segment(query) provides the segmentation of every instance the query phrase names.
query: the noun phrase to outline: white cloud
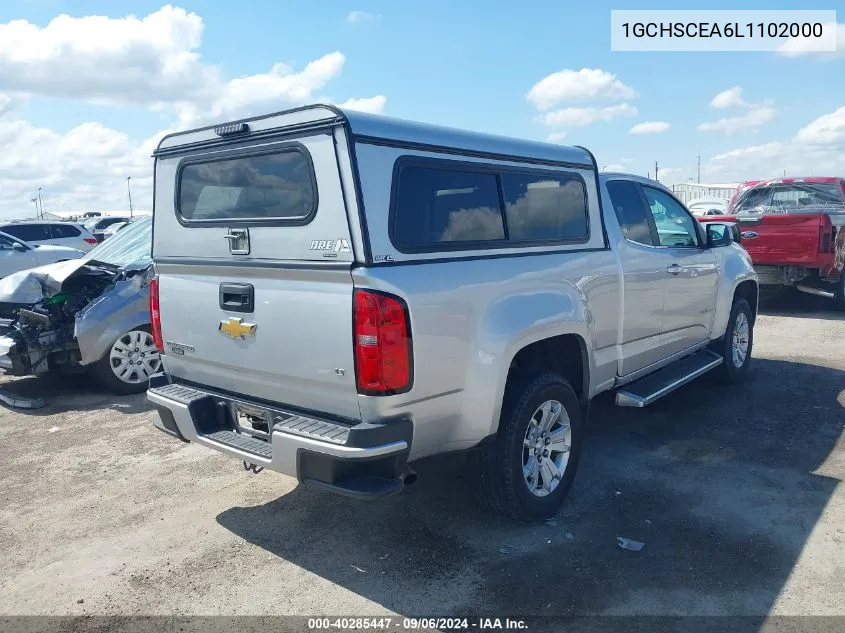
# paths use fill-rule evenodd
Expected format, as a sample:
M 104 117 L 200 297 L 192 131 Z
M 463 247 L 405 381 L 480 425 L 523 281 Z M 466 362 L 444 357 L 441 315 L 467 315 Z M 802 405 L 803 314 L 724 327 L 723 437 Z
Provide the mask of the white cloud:
M 348 14 L 346 18 L 346 22 L 350 24 L 358 24 L 376 19 L 378 19 L 380 16 L 369 13 L 365 11 L 357 10 L 353 10 Z
M 623 172 L 627 171 L 626 166 L 620 163 L 612 163 L 602 166 L 602 171 L 611 172 Z
M 550 134 L 547 138 L 548 141 L 552 143 L 561 143 L 564 141 L 568 134 L 565 130 L 560 132 L 555 132 Z
M 734 107 L 740 107 L 748 105 L 742 98 L 743 89 L 739 85 L 719 93 L 711 100 L 710 105 L 712 108 L 722 109 Z
M 341 52 L 335 51 L 310 62 L 299 72 L 279 62 L 267 72 L 226 79 L 218 67 L 204 62 L 200 54 L 204 25 L 200 16 L 169 4 L 143 18 L 130 15 L 122 18 L 57 16 L 43 28 L 21 19 L 0 25 L 0 85 L 6 93 L 67 98 L 99 103 L 144 106 L 159 111 L 171 108 L 178 113 L 180 126 L 185 127 L 213 121 L 244 117 L 316 100 L 319 91 L 342 72 L 346 60 Z
M 698 127 L 699 131 L 714 132 L 721 132 L 729 135 L 741 130 L 752 129 L 756 129 L 773 120 L 776 116 L 776 111 L 773 107 L 767 106 L 754 106 L 744 114 L 732 117 L 726 117 L 713 122 L 702 123 Z
M 802 143 L 821 145 L 834 145 L 842 143 L 845 144 L 845 107 L 842 107 L 833 112 L 819 117 L 797 132 L 795 140 Z
M 669 167 L 662 167 L 658 165 L 658 181 L 665 185 L 675 184 L 682 181 L 683 170 L 679 168 Z
M 540 115 L 535 120 L 551 127 L 582 127 L 598 121 L 609 121 L 621 118 L 627 118 L 637 116 L 638 112 L 636 108 L 627 103 L 600 108 L 596 107 L 573 107 L 560 109 Z
M 620 81 L 616 76 L 606 71 L 599 69 L 582 68 L 578 71 L 567 69 L 556 72 L 547 76 L 534 85 L 526 95 L 526 99 L 541 110 L 547 110 L 563 102 L 582 101 L 603 99 L 610 100 L 637 98 L 637 94 L 634 89 Z
M 0 121 L 0 217 L 25 217 L 35 212 L 30 200 L 41 186 L 45 211 L 127 210 L 126 177 L 130 175 L 135 210 L 150 210 L 152 197 L 152 161 L 149 154 L 161 135 L 142 141 L 132 139 L 126 134 L 92 122 L 82 124 L 63 134 L 44 128 L 38 128 L 21 119 L 5 116 Z
M 702 170 L 705 179 L 737 182 L 752 179 L 764 179 L 782 177 L 784 173 L 792 177 L 837 174 L 845 171 L 845 154 L 834 147 L 813 146 L 794 139 L 790 141 L 775 141 L 759 145 L 735 149 L 715 156 L 705 163 Z
M 382 113 L 386 104 L 386 97 L 381 95 L 370 97 L 371 98 L 350 99 L 338 105 L 341 108 L 376 114 Z
M 60 15 L 42 27 L 20 19 L 0 25 L 0 130 L 0 214 L 9 217 L 33 212 L 30 200 L 40 185 L 46 210 L 126 210 L 126 177 L 131 175 L 133 201 L 138 209 L 151 208 L 152 166 L 151 153 L 163 131 L 141 140 L 91 121 L 64 133 L 32 125 L 26 121 L 26 104 L 31 97 L 47 96 L 110 105 L 125 105 L 149 108 L 167 118 L 174 129 L 276 111 L 314 101 L 342 102 L 322 93 L 342 71 L 346 60 L 340 51 L 328 53 L 297 70 L 279 63 L 266 72 L 227 79 L 220 68 L 203 60 L 200 51 L 204 27 L 201 16 L 167 5 L 145 17 L 110 18 L 101 16 L 73 17 Z M 386 96 L 347 99 L 343 106 L 378 113 L 385 108 Z
M 277 64 L 267 73 L 239 77 L 217 86 L 214 98 L 207 100 L 195 100 L 179 102 L 176 106 L 182 127 L 190 127 L 210 121 L 231 120 L 301 104 L 313 99 L 316 91 L 320 90 L 341 73 L 346 60 L 342 53 L 334 52 L 307 64 L 301 72 L 295 73 L 285 64 Z
M 649 134 L 662 133 L 668 131 L 672 126 L 667 122 L 654 121 L 656 122 L 644 122 L 634 125 L 630 130 L 630 134 Z
M 836 51 L 816 51 L 808 50 L 810 39 L 801 37 L 789 38 L 779 47 L 778 54 L 787 57 L 794 57 L 807 55 L 811 55 L 819 59 L 826 60 L 834 59 L 840 57 L 845 56 L 845 24 L 841 23 L 825 23 L 823 28 L 835 28 L 836 32 Z
M 197 50 L 202 40 L 203 20 L 197 14 L 167 5 L 142 19 L 132 16 L 114 19 L 102 16 L 75 17 L 60 15 L 43 27 L 19 19 L 0 25 L 0 84 L 6 92 L 99 100 L 104 102 L 148 105 L 157 102 L 171 102 L 209 93 L 219 81 L 216 68 L 201 63 Z

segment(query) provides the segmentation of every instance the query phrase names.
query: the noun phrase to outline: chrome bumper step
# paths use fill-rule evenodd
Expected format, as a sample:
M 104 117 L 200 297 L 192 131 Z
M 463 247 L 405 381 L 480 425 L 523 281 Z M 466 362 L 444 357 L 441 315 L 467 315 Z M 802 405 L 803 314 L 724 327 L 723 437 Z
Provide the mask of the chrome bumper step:
M 679 360 L 659 370 L 621 388 L 617 391 L 615 402 L 617 406 L 628 407 L 644 407 L 650 404 L 722 364 L 724 359 L 719 355 L 709 350 L 703 350 Z

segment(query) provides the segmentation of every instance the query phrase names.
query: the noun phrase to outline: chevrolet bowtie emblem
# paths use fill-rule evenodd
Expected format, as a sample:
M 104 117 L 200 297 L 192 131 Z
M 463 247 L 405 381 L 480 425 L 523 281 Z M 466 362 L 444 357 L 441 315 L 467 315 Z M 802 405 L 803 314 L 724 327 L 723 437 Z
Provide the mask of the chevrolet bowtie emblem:
M 254 336 L 257 328 L 257 324 L 243 323 L 243 318 L 235 318 L 233 317 L 226 320 L 221 320 L 219 324 L 218 331 L 231 338 L 244 340 L 246 336 Z

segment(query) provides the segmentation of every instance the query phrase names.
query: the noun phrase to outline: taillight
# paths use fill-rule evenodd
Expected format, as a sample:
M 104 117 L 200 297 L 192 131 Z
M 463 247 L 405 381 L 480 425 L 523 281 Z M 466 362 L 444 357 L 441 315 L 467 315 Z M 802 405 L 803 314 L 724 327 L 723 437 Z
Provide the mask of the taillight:
M 95 238 L 91 237 L 89 238 L 83 238 L 86 243 L 88 244 L 95 245 L 97 244 L 97 240 Z
M 828 226 L 828 227 L 820 227 L 819 244 L 819 253 L 826 253 L 833 252 L 834 236 L 836 229 L 837 228 Z
M 160 315 L 159 298 L 159 281 L 158 277 L 153 277 L 149 283 L 149 300 L 151 324 L 151 332 L 155 345 L 160 352 L 164 352 L 164 345 L 162 336 Z
M 388 395 L 409 390 L 412 383 L 412 342 L 407 310 L 404 301 L 398 297 L 368 290 L 355 290 L 353 296 L 353 332 L 357 386 L 359 393 L 370 395 Z

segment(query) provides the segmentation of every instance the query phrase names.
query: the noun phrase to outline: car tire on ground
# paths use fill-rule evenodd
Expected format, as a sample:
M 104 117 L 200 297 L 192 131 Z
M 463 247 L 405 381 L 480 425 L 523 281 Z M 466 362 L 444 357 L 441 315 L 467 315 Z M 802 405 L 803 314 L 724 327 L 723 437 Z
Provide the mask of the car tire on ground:
M 715 351 L 721 354 L 724 360 L 716 371 L 722 381 L 732 383 L 741 382 L 747 377 L 752 356 L 753 338 L 753 316 L 748 302 L 742 298 L 735 298 L 732 307 L 727 329 L 724 336 L 716 343 Z
M 836 310 L 845 312 L 845 269 L 840 274 L 840 279 L 835 285 L 833 302 Z
M 541 374 L 519 384 L 509 385 L 501 417 L 500 427 L 494 442 L 477 453 L 480 498 L 483 505 L 495 513 L 517 521 L 535 521 L 553 516 L 559 511 L 574 479 L 581 450 L 583 426 L 582 410 L 575 392 L 563 376 L 551 372 Z
M 149 326 L 139 326 L 117 338 L 108 349 L 103 357 L 92 368 L 95 375 L 106 388 L 120 396 L 145 392 L 148 386 L 149 377 L 160 370 L 161 364 L 160 354 L 153 341 Z

